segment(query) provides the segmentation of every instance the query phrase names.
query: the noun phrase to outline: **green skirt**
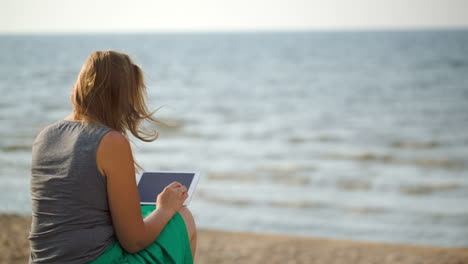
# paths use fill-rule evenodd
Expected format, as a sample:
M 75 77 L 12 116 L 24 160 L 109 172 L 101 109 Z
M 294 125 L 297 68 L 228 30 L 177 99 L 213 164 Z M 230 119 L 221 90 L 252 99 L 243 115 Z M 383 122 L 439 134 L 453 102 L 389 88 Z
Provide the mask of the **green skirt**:
M 166 225 L 156 240 L 146 248 L 138 252 L 132 254 L 128 253 L 122 248 L 117 240 L 107 248 L 103 254 L 93 261 L 87 264 L 148 264 L 152 263 L 193 264 L 193 261 L 190 244 L 187 231 L 184 220 L 178 211 Z M 144 218 L 157 208 L 153 205 L 141 205 L 142 215 Z

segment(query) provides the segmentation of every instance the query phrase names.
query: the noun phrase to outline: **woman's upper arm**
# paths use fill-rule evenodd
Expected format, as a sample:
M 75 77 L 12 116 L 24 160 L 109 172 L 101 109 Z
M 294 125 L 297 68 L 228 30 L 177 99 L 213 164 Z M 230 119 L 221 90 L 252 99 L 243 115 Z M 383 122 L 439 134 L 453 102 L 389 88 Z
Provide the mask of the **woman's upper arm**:
M 108 200 L 114 228 L 118 239 L 122 246 L 129 252 L 138 250 L 138 241 L 144 231 L 144 223 L 141 214 L 139 195 L 136 185 L 135 171 L 134 162 L 130 145 L 127 139 L 121 133 L 114 131 L 110 131 L 102 139 L 97 150 L 96 159 L 99 168 L 107 178 L 107 184 Z

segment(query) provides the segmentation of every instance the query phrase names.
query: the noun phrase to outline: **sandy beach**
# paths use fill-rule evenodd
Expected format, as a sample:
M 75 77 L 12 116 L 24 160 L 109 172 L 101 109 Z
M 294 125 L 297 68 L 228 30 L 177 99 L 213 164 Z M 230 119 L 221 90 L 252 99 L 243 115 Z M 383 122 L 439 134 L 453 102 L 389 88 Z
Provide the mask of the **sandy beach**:
M 444 248 L 375 243 L 368 243 L 351 241 L 307 238 L 278 235 L 219 231 L 200 229 L 198 236 L 198 244 L 196 264 L 210 264 L 221 263 L 225 264 L 238 263 L 270 263 L 274 264 L 323 263 L 331 264 L 336 263 L 350 264 L 355 263 L 370 263 L 453 264 L 459 264 L 468 263 L 468 248 Z M 0 224 L 2 228 L 0 235 L 0 264 L 19 264 L 27 263 L 28 247 L 27 233 L 30 225 L 30 217 L 15 215 L 0 215 Z

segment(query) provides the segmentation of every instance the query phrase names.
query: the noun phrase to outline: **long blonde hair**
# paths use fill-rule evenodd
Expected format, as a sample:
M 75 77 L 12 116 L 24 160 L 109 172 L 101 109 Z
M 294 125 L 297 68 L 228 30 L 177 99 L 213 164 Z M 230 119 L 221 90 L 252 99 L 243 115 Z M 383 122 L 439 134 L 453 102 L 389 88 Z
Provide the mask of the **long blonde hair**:
M 121 133 L 128 139 L 128 130 L 135 137 L 143 141 L 150 142 L 156 140 L 160 134 L 155 130 L 143 129 L 141 126 L 142 121 L 146 121 L 163 124 L 162 122 L 152 116 L 156 111 L 150 112 L 146 104 L 146 99 L 147 95 L 142 70 L 136 65 L 132 61 L 128 55 L 112 50 L 107 51 L 96 51 L 90 54 L 83 65 L 72 91 L 71 98 L 74 108 L 75 114 L 82 121 L 102 124 Z M 135 162 L 137 169 L 141 167 Z

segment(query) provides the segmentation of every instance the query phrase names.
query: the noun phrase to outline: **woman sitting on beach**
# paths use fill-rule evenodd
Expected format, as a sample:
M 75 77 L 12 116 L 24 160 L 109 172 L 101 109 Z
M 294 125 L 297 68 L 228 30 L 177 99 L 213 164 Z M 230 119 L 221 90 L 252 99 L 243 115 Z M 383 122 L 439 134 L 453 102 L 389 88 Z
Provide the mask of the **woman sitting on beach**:
M 128 136 L 128 132 L 142 141 L 154 141 L 159 134 L 139 128 L 142 121 L 158 122 L 148 110 L 145 101 L 146 90 L 141 69 L 132 62 L 128 55 L 114 51 L 95 51 L 87 58 L 75 83 L 72 94 L 73 111 L 69 116 L 46 127 L 39 134 L 33 144 L 31 176 L 32 222 L 29 236 L 31 253 L 29 263 L 58 263 L 62 264 L 87 263 L 99 264 L 104 263 L 193 263 L 196 247 L 196 230 L 193 217 L 188 209 L 182 205 L 188 195 L 186 187 L 177 182 L 170 183 L 156 199 L 156 206 L 140 205 L 135 176 L 136 171 Z

